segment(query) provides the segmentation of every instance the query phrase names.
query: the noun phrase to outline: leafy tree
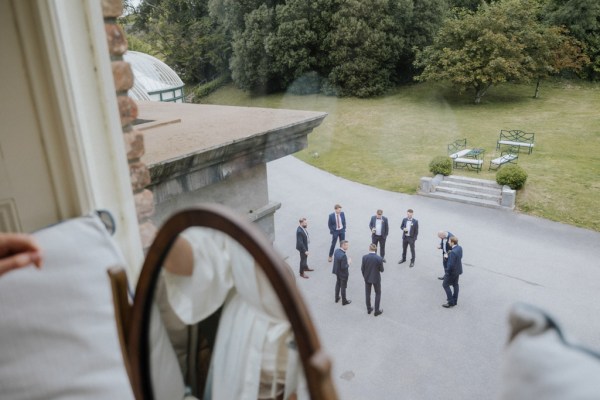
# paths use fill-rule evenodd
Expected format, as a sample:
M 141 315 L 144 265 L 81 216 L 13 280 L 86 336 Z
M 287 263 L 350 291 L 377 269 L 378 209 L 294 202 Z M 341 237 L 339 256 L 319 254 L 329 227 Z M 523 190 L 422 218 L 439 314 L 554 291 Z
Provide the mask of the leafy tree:
M 192 84 L 207 81 L 228 71 L 229 45 L 222 30 L 217 26 L 209 16 L 206 1 L 198 0 L 145 0 L 138 8 L 136 21 L 133 25 L 134 32 L 142 33 L 143 41 L 147 42 L 162 59 L 175 70 L 184 81 Z
M 585 71 L 592 79 L 600 79 L 600 2 L 597 0 L 548 0 L 544 13 L 547 22 L 553 25 L 566 27 L 571 35 L 584 44 L 585 54 L 592 60 Z
M 460 8 L 455 16 L 447 19 L 432 44 L 417 55 L 416 65 L 424 68 L 423 72 L 416 79 L 421 81 L 436 80 L 451 81 L 461 92 L 470 89 L 475 90 L 475 103 L 480 103 L 481 99 L 493 85 L 509 82 L 524 82 L 550 74 L 566 62 L 566 58 L 559 62 L 556 57 L 564 49 L 560 46 L 576 44 L 564 36 L 563 32 L 541 24 L 538 19 L 538 3 L 534 0 L 504 0 L 480 7 L 476 12 Z
M 280 81 L 277 77 L 273 67 L 272 59 L 266 50 L 265 44 L 275 27 L 274 9 L 263 4 L 245 16 L 245 29 L 240 32 L 234 32 L 232 45 L 233 55 L 230 64 L 233 80 L 240 88 L 258 93 L 266 93 L 281 89 Z
M 393 34 L 396 28 L 394 19 L 390 14 L 390 5 L 396 2 L 384 0 L 346 0 L 333 16 L 334 29 L 326 38 L 326 44 L 332 69 L 328 77 L 331 85 L 337 88 L 338 94 L 343 96 L 350 95 L 360 97 L 366 97 L 383 93 L 391 84 L 391 75 L 405 44 L 403 38 Z

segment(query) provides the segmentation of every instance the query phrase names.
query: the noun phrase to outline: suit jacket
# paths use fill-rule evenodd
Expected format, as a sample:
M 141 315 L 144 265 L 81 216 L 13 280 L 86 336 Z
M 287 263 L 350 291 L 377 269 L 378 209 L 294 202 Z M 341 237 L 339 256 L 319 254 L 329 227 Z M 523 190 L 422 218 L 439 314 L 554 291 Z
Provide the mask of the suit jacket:
M 332 273 L 337 275 L 341 279 L 348 279 L 349 275 L 349 265 L 347 256 L 345 251 L 339 248 L 335 250 L 334 256 Z
M 328 224 L 328 225 L 330 232 L 330 234 L 333 234 L 337 227 L 336 220 L 335 212 L 334 212 L 329 215 Z M 346 221 L 344 212 L 340 212 L 340 220 L 342 227 L 341 231 L 345 233 L 346 227 Z
M 298 226 L 297 228 L 296 237 L 296 249 L 301 252 L 303 253 L 308 251 L 308 237 L 306 233 L 302 227 Z
M 413 239 L 416 240 L 418 235 L 418 220 L 414 218 L 412 218 L 412 226 L 409 232 L 407 232 L 411 235 L 409 237 L 415 238 Z M 403 233 L 403 240 L 407 235 L 404 229 L 407 226 L 408 218 L 405 217 L 402 221 L 401 225 L 401 229 Z
M 382 217 L 381 237 L 386 238 L 389 232 L 389 228 L 388 221 L 387 217 L 383 216 Z M 371 230 L 375 228 L 376 224 L 376 216 L 372 216 L 369 225 L 369 227 Z
M 363 276 L 366 283 L 381 283 L 381 274 L 384 270 L 382 257 L 381 257 L 375 253 L 369 253 L 363 256 L 361 266 L 361 271 Z
M 450 275 L 459 275 L 463 273 L 462 264 L 462 258 L 463 254 L 462 247 L 456 244 L 448 254 L 448 259 L 446 268 L 446 272 Z
M 451 251 L 452 248 L 449 242 L 449 239 L 454 236 L 451 232 L 448 231 L 447 233 L 447 237 L 442 239 L 441 238 L 440 247 L 442 250 L 443 254 L 445 254 Z M 444 242 L 445 240 L 445 244 Z

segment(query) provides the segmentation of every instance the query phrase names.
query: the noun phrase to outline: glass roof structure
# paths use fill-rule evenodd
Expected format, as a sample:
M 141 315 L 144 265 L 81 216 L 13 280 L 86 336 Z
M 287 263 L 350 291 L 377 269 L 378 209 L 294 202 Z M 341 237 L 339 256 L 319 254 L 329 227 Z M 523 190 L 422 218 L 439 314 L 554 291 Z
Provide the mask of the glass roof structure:
M 129 94 L 134 100 L 145 100 L 169 102 L 184 102 L 183 82 L 175 72 L 166 64 L 160 60 L 150 55 L 135 51 L 128 51 L 123 56 L 124 60 L 130 64 L 134 75 L 134 87 L 130 89 Z

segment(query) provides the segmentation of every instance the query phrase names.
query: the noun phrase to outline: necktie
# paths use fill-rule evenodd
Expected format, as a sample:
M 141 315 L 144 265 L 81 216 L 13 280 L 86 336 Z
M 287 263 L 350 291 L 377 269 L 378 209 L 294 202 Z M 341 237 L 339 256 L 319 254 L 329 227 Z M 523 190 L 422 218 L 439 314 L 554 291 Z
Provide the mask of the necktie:
M 336 219 L 337 225 L 336 229 L 339 230 L 341 229 L 340 217 L 339 214 L 336 213 Z

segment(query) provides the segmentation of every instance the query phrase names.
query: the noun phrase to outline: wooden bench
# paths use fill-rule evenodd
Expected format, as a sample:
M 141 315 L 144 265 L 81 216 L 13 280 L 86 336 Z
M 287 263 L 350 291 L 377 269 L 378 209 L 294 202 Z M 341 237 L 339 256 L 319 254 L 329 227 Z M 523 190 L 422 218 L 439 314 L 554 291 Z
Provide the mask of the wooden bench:
M 518 130 L 501 130 L 496 149 L 499 150 L 502 145 L 511 146 L 516 146 L 520 150 L 521 146 L 528 149 L 528 154 L 531 154 L 534 146 L 534 133 L 528 133 Z
M 519 146 L 511 146 L 510 149 L 502 152 L 500 157 L 490 160 L 488 171 L 493 170 L 497 170 L 503 165 L 507 163 L 516 163 L 518 159 L 519 150 Z
M 486 150 L 482 149 L 468 149 L 466 144 L 468 140 L 464 139 L 459 139 L 448 145 L 448 155 L 452 160 L 454 170 L 455 169 L 467 168 L 476 170 L 477 172 L 481 171 L 483 163 L 483 156 Z

